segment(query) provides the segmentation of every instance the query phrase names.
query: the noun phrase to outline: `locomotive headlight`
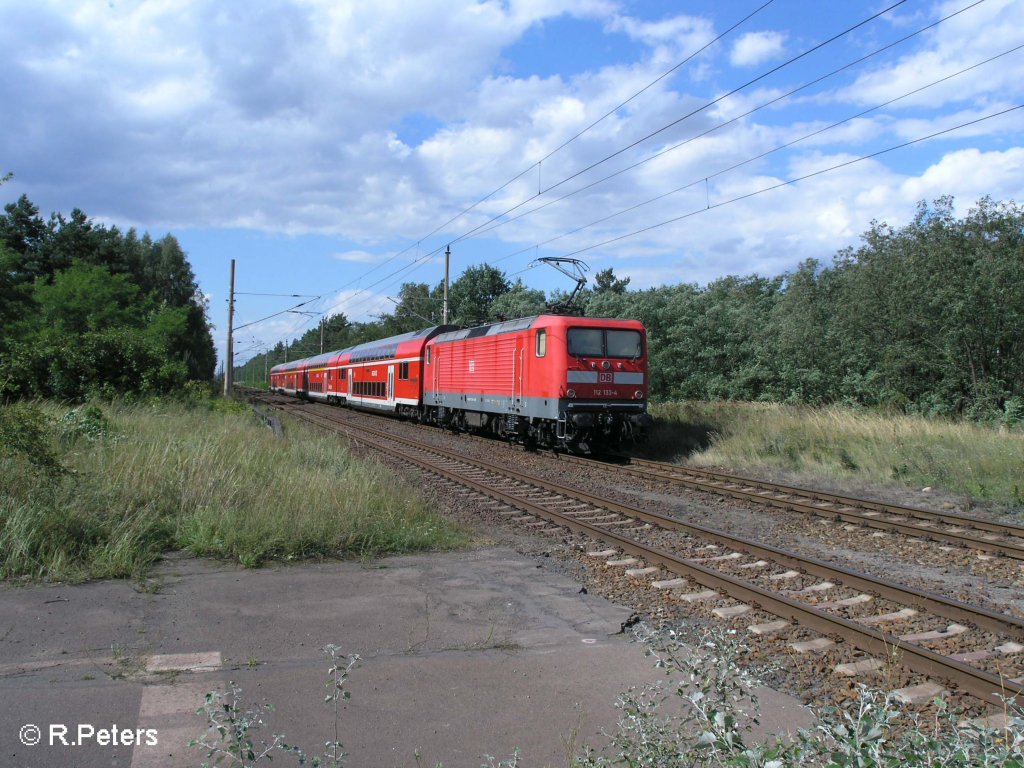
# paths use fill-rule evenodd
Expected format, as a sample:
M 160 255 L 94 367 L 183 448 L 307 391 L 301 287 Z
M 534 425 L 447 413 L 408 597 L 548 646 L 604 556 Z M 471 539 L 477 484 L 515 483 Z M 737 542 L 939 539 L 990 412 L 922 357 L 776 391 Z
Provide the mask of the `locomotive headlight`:
M 634 395 L 635 399 L 642 399 L 643 397 L 643 391 L 639 390 L 637 390 Z
M 569 398 L 574 398 L 576 397 L 576 393 L 574 389 L 568 389 L 566 393 Z

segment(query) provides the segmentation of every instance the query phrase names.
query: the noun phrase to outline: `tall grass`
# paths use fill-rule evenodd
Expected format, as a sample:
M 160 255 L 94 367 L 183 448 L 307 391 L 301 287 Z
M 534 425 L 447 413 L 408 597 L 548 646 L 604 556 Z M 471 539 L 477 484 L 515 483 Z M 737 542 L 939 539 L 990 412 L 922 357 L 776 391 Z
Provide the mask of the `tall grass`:
M 680 451 L 691 463 L 729 465 L 742 468 L 779 467 L 805 474 L 837 478 L 856 478 L 871 482 L 903 482 L 916 487 L 930 486 L 1008 505 L 1024 506 L 1024 430 L 903 415 L 889 415 L 840 407 L 817 408 L 757 403 L 690 402 L 660 404 L 651 409 L 662 424 L 655 438 L 657 450 L 671 453 L 673 442 L 689 448 Z
M 166 550 L 180 549 L 254 566 L 271 559 L 290 560 L 329 557 L 367 557 L 390 553 L 463 546 L 469 535 L 429 510 L 424 497 L 376 463 L 356 460 L 337 439 L 296 426 L 289 428 L 288 439 L 279 440 L 245 413 L 164 403 L 155 405 L 108 408 L 101 433 L 84 438 L 60 428 L 67 411 L 49 404 L 40 407 L 54 425 L 53 441 L 66 472 L 46 476 L 19 456 L 0 457 L 0 575 L 68 580 L 139 575 Z

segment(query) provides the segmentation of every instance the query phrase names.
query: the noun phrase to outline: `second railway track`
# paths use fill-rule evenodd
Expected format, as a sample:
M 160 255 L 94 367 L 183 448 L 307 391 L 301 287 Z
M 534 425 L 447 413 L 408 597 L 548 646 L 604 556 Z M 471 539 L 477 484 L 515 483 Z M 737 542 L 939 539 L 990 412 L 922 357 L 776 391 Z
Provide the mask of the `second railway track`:
M 617 469 L 648 480 L 664 482 L 745 501 L 847 522 L 878 530 L 895 532 L 912 537 L 950 544 L 1024 561 L 1024 527 L 1012 524 L 995 522 L 972 517 L 791 486 L 715 471 L 641 459 L 631 459 L 627 464 L 615 465 Z M 596 460 L 566 455 L 565 460 L 586 463 Z

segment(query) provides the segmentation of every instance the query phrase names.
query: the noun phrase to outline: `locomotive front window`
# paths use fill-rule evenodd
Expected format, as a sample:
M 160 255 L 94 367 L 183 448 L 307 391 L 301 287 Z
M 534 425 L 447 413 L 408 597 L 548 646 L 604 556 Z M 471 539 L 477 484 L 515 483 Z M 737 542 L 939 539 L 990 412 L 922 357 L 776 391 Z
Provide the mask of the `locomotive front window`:
M 640 332 L 633 330 L 578 328 L 571 328 L 568 332 L 568 350 L 570 355 L 577 357 L 603 357 L 636 359 L 642 355 L 642 341 Z
M 603 340 L 604 332 L 600 329 L 584 328 L 569 328 L 568 333 L 568 351 L 570 355 L 577 357 L 604 357 Z
M 636 359 L 640 357 L 642 353 L 640 332 L 632 330 L 606 330 L 607 357 Z

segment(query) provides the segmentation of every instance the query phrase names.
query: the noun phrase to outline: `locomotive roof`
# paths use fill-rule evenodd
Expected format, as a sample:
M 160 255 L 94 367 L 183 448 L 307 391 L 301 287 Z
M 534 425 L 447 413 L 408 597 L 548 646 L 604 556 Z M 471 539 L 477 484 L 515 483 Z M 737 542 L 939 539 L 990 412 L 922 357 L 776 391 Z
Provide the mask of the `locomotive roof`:
M 492 336 L 530 328 L 540 315 L 528 317 L 469 328 L 456 330 L 440 334 L 432 341 L 436 344 L 484 336 Z
M 610 323 L 618 324 L 637 321 L 626 321 L 609 318 L 601 318 L 554 314 L 543 314 L 463 329 L 455 330 L 437 335 L 431 343 L 437 344 L 487 336 L 493 336 L 527 329 L 532 327 L 540 321 L 547 323 L 574 323 L 587 327 L 592 327 L 606 325 Z

